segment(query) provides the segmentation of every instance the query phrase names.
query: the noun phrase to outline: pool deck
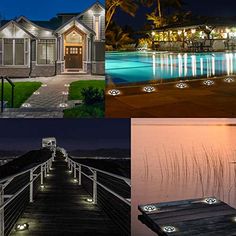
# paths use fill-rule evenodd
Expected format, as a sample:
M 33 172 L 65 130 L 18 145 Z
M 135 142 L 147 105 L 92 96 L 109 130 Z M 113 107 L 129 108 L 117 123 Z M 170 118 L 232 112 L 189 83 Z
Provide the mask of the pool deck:
M 189 88 L 181 89 L 175 88 L 176 82 L 158 84 L 154 85 L 156 91 L 152 93 L 147 93 L 143 91 L 144 85 L 139 85 L 116 87 L 116 89 L 120 89 L 121 94 L 117 96 L 113 96 L 106 94 L 106 117 L 113 118 L 154 118 L 152 117 L 161 118 L 236 118 L 236 78 L 234 77 L 235 81 L 231 83 L 224 82 L 224 77 L 213 79 L 215 83 L 213 86 L 205 86 L 202 79 L 189 81 L 187 83 Z M 115 86 L 107 86 L 107 92 Z

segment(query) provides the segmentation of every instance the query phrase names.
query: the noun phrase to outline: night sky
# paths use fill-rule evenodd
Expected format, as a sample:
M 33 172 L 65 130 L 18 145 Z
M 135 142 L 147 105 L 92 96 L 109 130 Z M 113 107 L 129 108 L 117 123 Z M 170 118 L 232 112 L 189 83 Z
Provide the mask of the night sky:
M 25 16 L 32 20 L 46 20 L 56 16 L 57 13 L 62 12 L 80 12 L 85 10 L 97 1 L 95 0 L 1 0 L 0 7 L 0 13 L 3 18 L 8 19 L 12 19 L 18 16 L 24 15 Z M 105 0 L 100 0 L 100 3 L 105 4 Z
M 85 149 L 110 148 L 130 148 L 130 121 L 127 119 L 28 119 L 0 119 L 0 150 L 29 150 L 41 148 L 41 139 L 44 137 L 56 137 L 58 144 L 68 150 Z
M 184 8 L 190 10 L 194 15 L 215 16 L 236 16 L 236 1 L 234 0 L 184 0 L 186 4 Z M 144 8 L 140 8 L 137 13 L 136 17 L 134 18 L 130 16 L 119 11 L 119 15 L 118 13 L 115 18 L 116 18 L 117 22 L 122 25 L 126 25 L 127 23 L 133 27 L 135 29 L 137 29 L 143 25 L 145 21 L 145 16 L 147 12 L 148 14 L 148 10 Z

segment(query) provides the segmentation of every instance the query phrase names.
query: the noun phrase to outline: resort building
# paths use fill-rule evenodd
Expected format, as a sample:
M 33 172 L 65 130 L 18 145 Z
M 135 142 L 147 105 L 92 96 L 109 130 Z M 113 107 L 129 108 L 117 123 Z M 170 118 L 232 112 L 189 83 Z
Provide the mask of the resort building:
M 5 21 L 0 22 L 0 76 L 19 77 L 52 76 L 65 73 L 80 73 L 104 74 L 105 60 L 105 9 L 103 5 L 97 2 L 81 13 L 61 13 L 49 21 L 32 21 L 23 16 L 15 20 Z

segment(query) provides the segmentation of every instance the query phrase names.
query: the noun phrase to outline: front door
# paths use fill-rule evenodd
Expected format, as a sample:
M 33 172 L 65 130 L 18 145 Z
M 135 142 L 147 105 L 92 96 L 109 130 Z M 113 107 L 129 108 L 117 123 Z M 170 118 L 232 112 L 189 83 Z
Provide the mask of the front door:
M 65 67 L 68 68 L 82 68 L 82 46 L 66 46 L 65 53 Z

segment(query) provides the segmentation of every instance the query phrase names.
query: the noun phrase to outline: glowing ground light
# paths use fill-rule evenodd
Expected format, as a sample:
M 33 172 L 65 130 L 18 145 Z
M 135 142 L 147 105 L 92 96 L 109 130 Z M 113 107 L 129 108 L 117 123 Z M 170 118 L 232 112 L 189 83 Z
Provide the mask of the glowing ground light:
M 41 87 L 47 87 L 47 84 L 42 84 Z
M 59 104 L 60 109 L 61 108 L 65 108 L 68 107 L 68 104 L 66 103 L 63 103 Z
M 36 95 L 39 95 L 41 93 L 37 91 L 32 94 Z
M 210 80 L 207 80 L 202 83 L 207 86 L 211 86 L 214 85 L 214 81 Z
M 176 231 L 176 228 L 173 226 L 164 226 L 163 229 L 164 232 L 171 233 Z
M 29 227 L 30 226 L 26 223 L 22 223 L 24 224 L 17 224 L 15 228 L 16 231 L 23 231 L 28 229 Z
M 75 183 L 78 183 L 78 180 L 77 179 L 73 179 L 74 184 Z
M 93 199 L 91 198 L 87 198 L 86 201 L 92 203 L 93 201 Z
M 217 199 L 215 198 L 207 198 L 203 201 L 206 203 L 212 205 L 212 204 L 216 204 L 217 203 Z
M 70 93 L 63 91 L 62 94 L 64 95 L 68 95 Z
M 40 186 L 42 190 L 43 189 L 46 187 L 43 185 Z
M 69 169 L 69 173 L 72 173 L 71 169 L 70 171 Z
M 112 89 L 108 91 L 108 94 L 113 96 L 117 96 L 121 94 L 120 90 L 116 89 Z
M 155 91 L 155 87 L 151 86 L 145 86 L 143 89 L 144 92 L 150 93 Z
M 223 80 L 227 83 L 231 83 L 235 81 L 235 79 L 233 78 L 228 77 L 230 78 L 226 78 Z
M 181 82 L 180 82 L 176 84 L 176 88 L 183 89 L 187 88 L 188 87 L 187 83 Z
M 32 105 L 28 103 L 24 103 L 23 102 L 22 107 L 26 108 L 30 108 L 31 106 Z
M 67 87 L 70 87 L 70 84 L 66 84 L 63 86 Z
M 148 206 L 144 206 L 143 209 L 144 211 L 149 212 L 155 211 L 159 209 L 155 206 L 153 205 L 146 205 Z

